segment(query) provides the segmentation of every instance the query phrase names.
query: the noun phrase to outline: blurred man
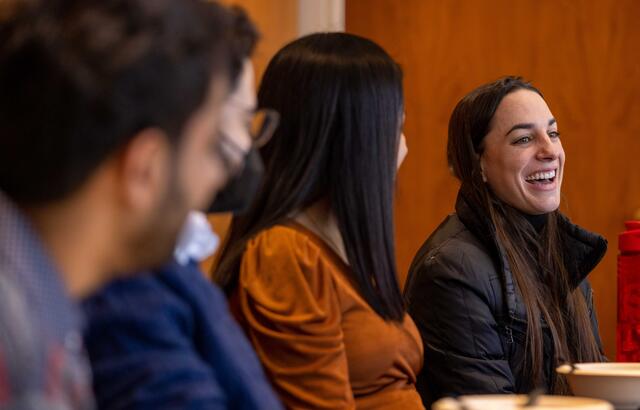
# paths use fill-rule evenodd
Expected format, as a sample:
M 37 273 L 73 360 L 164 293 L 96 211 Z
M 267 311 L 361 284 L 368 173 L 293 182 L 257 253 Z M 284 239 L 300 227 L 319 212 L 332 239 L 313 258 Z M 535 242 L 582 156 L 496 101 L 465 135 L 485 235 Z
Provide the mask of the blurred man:
M 211 410 L 217 409 L 256 410 L 276 410 L 282 408 L 248 340 L 230 313 L 224 293 L 206 279 L 196 264 L 214 252 L 219 242 L 202 213 L 192 212 L 183 230 L 172 260 L 161 268 L 117 281 L 87 300 L 84 305 L 89 323 L 85 337 L 94 373 L 94 383 L 98 405 L 102 409 L 132 409 L 166 410 L 170 409 Z M 211 205 L 210 210 L 220 212 L 241 210 L 249 205 L 262 177 L 262 163 L 256 147 L 270 137 L 278 115 L 265 109 L 257 112 L 253 68 L 249 59 L 257 38 L 256 30 L 244 12 L 234 9 L 235 18 L 229 42 L 233 91 L 225 102 L 220 120 L 220 143 L 225 166 L 232 178 Z
M 206 208 L 228 177 L 218 138 L 218 114 L 229 89 L 229 66 L 226 36 L 232 18 L 225 8 L 196 0 L 50 0 L 17 3 L 0 28 L 0 409 L 81 409 L 93 407 L 89 375 L 80 334 L 80 315 L 73 300 L 84 297 L 117 275 L 161 264 L 172 255 L 177 237 L 189 210 Z

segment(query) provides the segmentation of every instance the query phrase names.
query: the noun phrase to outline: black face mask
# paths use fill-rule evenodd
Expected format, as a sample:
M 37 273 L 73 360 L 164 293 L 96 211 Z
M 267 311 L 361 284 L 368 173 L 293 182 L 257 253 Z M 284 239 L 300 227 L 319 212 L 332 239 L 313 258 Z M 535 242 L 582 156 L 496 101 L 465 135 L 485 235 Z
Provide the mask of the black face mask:
M 233 177 L 221 191 L 217 195 L 214 201 L 208 209 L 207 213 L 216 213 L 231 212 L 235 214 L 240 214 L 248 210 L 260 186 L 264 172 L 264 166 L 258 150 L 253 147 L 247 153 L 245 157 L 245 164 L 241 172 Z

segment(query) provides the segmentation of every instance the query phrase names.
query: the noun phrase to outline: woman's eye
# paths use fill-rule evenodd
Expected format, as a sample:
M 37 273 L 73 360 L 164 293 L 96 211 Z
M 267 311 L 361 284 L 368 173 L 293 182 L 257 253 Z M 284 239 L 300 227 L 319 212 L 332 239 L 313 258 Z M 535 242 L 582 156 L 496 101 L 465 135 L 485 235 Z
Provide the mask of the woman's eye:
M 525 144 L 531 141 L 533 139 L 529 136 L 524 136 L 514 141 L 514 144 Z
M 549 137 L 552 138 L 558 138 L 560 137 L 560 133 L 557 131 L 552 131 L 548 132 Z

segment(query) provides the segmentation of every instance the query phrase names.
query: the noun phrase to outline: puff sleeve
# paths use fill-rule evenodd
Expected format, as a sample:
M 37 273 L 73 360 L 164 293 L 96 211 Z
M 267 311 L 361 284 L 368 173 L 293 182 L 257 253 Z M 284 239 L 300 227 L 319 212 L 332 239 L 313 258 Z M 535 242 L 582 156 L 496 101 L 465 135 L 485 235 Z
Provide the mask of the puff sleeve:
M 349 381 L 348 367 L 341 326 L 341 312 L 339 296 L 335 287 L 331 263 L 321 256 L 320 249 L 304 235 L 286 227 L 276 227 L 263 232 L 248 243 L 242 260 L 238 292 L 241 319 L 271 381 L 287 408 L 341 409 L 355 408 L 353 395 Z

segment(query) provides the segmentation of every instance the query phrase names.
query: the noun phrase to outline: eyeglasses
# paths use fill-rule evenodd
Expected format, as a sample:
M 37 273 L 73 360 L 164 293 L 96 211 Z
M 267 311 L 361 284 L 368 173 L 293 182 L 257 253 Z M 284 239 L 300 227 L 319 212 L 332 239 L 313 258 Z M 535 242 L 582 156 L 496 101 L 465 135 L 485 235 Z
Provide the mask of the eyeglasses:
M 279 122 L 280 115 L 277 111 L 270 109 L 260 109 L 253 112 L 250 119 L 247 123 L 247 129 L 252 141 L 252 147 L 257 148 L 261 148 L 269 142 Z M 228 132 L 221 128 L 216 146 L 216 152 L 222 161 L 230 176 L 238 175 L 243 169 L 246 156 L 249 151 L 241 147 Z

